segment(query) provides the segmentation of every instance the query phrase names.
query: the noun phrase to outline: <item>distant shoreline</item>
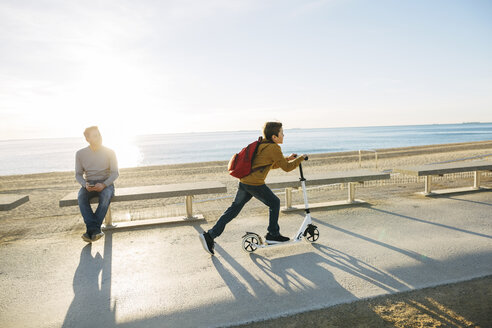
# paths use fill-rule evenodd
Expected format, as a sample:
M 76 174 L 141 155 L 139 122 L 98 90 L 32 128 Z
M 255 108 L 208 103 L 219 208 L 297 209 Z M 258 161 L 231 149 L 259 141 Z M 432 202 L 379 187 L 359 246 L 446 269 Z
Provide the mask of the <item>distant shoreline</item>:
M 324 127 L 302 128 L 294 127 L 284 129 L 287 131 L 310 130 L 337 129 L 352 129 L 377 128 L 400 127 L 413 127 L 430 126 L 471 125 L 492 124 L 492 121 L 488 122 L 470 121 L 471 122 L 449 123 L 437 123 L 415 124 L 406 124 L 384 125 L 355 126 L 344 126 Z M 179 135 L 200 134 L 219 133 L 250 133 L 260 131 L 257 129 L 248 129 L 244 130 L 234 130 L 212 131 L 185 132 L 167 133 L 160 133 L 140 134 L 131 137 L 158 136 L 166 135 L 170 136 Z M 59 139 L 63 138 L 68 139 L 80 139 L 84 137 L 76 135 L 72 135 L 70 136 L 45 136 L 25 138 L 12 138 L 0 139 L 0 142 L 11 142 L 31 140 L 42 140 Z

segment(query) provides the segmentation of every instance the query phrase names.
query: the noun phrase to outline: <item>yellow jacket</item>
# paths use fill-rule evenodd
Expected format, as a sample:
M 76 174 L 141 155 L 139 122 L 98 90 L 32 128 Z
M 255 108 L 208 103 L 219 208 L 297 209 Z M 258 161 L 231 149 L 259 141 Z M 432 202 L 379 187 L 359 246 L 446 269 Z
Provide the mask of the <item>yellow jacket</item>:
M 301 156 L 291 161 L 289 161 L 283 156 L 280 145 L 270 142 L 263 142 L 258 146 L 258 150 L 252 164 L 252 170 L 254 171 L 247 176 L 240 179 L 240 182 L 249 185 L 259 186 L 265 184 L 265 180 L 270 170 L 271 169 L 282 168 L 284 171 L 289 172 L 297 168 L 304 159 L 305 158 Z

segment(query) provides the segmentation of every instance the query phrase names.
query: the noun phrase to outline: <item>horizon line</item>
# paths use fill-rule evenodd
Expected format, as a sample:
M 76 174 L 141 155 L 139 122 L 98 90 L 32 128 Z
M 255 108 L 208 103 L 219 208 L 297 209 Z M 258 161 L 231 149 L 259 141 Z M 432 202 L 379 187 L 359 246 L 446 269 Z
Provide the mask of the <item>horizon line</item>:
M 294 127 L 285 129 L 286 131 L 293 130 L 311 130 L 334 129 L 357 128 L 375 128 L 382 127 L 380 128 L 394 127 L 417 126 L 451 125 L 460 125 L 483 124 L 492 124 L 492 122 L 487 122 L 474 121 L 470 122 L 450 123 L 436 123 L 414 124 L 406 124 L 384 125 L 351 126 L 335 127 L 327 127 L 305 128 Z M 246 129 L 242 130 L 228 130 L 206 131 L 173 132 L 171 133 L 158 133 L 140 134 L 132 135 L 131 137 L 151 136 L 170 135 L 198 134 L 215 133 L 252 132 L 259 131 L 252 129 Z M 83 136 L 76 136 L 72 135 L 74 136 L 42 137 L 22 138 L 0 139 L 0 142 L 22 141 L 29 140 L 61 139 L 68 138 L 83 138 Z M 104 138 L 104 131 L 101 132 Z

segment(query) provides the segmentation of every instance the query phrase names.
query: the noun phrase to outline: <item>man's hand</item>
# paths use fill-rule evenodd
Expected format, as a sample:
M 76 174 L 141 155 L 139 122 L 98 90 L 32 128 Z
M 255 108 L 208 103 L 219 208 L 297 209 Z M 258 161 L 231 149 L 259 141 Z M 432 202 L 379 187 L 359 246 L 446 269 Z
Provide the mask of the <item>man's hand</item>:
M 86 190 L 90 192 L 95 191 L 94 188 L 96 186 L 89 184 L 87 181 L 85 186 Z
M 95 185 L 90 185 L 87 181 L 86 183 L 86 187 L 87 191 L 91 192 L 96 191 L 96 192 L 100 192 L 107 187 L 106 186 L 104 183 L 98 183 Z
M 104 183 L 98 183 L 94 186 L 93 190 L 99 192 L 100 192 L 107 187 L 106 186 Z

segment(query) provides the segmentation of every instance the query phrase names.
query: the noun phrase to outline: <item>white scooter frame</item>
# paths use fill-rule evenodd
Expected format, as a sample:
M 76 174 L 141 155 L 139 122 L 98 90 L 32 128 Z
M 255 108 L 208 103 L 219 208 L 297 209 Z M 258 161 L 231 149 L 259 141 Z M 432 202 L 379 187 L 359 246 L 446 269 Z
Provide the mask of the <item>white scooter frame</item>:
M 316 226 L 312 224 L 312 221 L 309 208 L 306 190 L 305 179 L 303 174 L 302 165 L 299 165 L 301 186 L 302 186 L 306 215 L 299 229 L 292 239 L 286 242 L 275 243 L 271 244 L 266 243 L 261 236 L 253 232 L 248 232 L 243 236 L 242 245 L 243 250 L 249 253 L 255 252 L 258 248 L 265 248 L 277 246 L 288 245 L 294 244 L 300 242 L 305 238 L 308 242 L 315 242 L 319 237 L 319 231 Z M 307 156 L 304 160 L 308 160 Z

